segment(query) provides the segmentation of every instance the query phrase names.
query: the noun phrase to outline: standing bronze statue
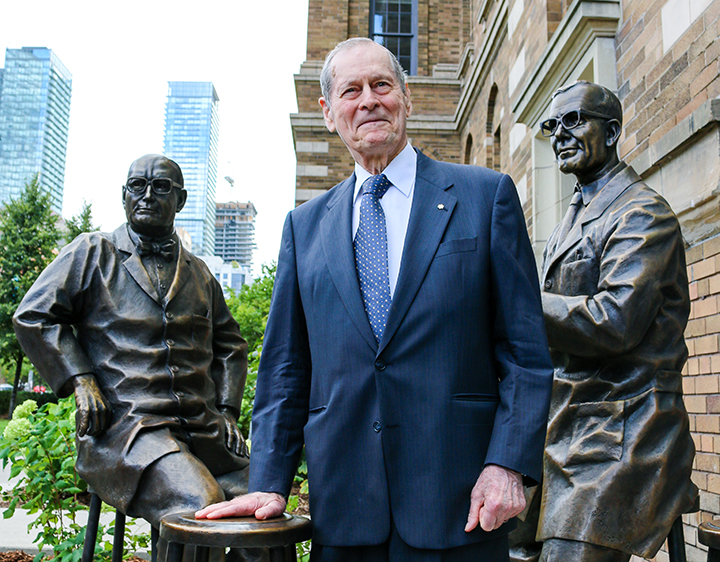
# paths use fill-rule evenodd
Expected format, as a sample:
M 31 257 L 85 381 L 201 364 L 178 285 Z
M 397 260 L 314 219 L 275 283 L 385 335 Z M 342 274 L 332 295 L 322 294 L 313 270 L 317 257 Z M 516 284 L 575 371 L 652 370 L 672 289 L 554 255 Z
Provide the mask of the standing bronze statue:
M 157 528 L 162 517 L 173 512 L 195 510 L 247 491 L 248 453 L 237 425 L 247 368 L 247 345 L 224 301 L 222 288 L 204 264 L 182 247 L 174 230 L 174 220 L 187 198 L 179 165 L 163 156 L 146 155 L 132 163 L 122 193 L 127 222 L 111 233 L 91 233 L 77 236 L 43 272 L 20 304 L 14 319 L 17 336 L 28 357 L 60 398 L 74 393 L 77 405 L 78 472 L 100 498 L 128 515 L 144 518 Z M 160 560 L 165 555 L 160 545 Z
M 554 92 L 549 119 L 541 124 L 541 133 L 549 137 L 561 172 L 577 177 L 575 192 L 568 211 L 547 242 L 542 271 L 542 302 L 555 373 L 547 436 L 537 540 L 543 541 L 541 559 L 550 562 L 617 562 L 629 560 L 632 554 L 650 558 L 658 551 L 676 518 L 694 508 L 698 488 L 690 481 L 694 450 L 687 413 L 683 403 L 681 372 L 688 355 L 683 335 L 690 309 L 683 240 L 677 218 L 665 200 L 643 182 L 634 170 L 618 158 L 616 146 L 621 132 L 622 110 L 618 97 L 604 87 L 583 81 Z

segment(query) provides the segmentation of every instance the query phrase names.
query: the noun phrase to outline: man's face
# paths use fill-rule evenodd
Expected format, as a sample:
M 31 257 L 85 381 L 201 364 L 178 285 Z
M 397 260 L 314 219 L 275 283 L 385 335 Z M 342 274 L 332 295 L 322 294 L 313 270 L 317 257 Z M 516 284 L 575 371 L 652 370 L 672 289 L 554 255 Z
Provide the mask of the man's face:
M 551 137 L 551 142 L 559 168 L 562 173 L 575 175 L 581 183 L 587 183 L 581 180 L 594 178 L 615 155 L 614 139 L 609 131 L 607 119 L 582 115 L 579 125 L 569 130 L 560 125 Z M 567 112 L 574 110 L 586 110 L 598 113 L 597 105 L 598 93 L 594 90 L 583 85 L 578 85 L 556 96 L 551 103 L 550 117 L 558 119 Z
M 404 92 L 393 70 L 387 52 L 379 46 L 365 43 L 340 52 L 332 60 L 333 80 L 329 100 L 320 99 L 327 127 L 331 132 L 337 131 L 357 162 L 380 154 L 395 157 L 407 145 L 406 120 L 413 110 L 408 91 Z
M 168 194 L 160 194 L 156 193 L 149 182 L 142 193 L 134 193 L 123 186 L 123 199 L 127 220 L 134 231 L 147 236 L 159 236 L 166 235 L 172 232 L 175 215 L 184 206 L 187 195 L 185 190 L 174 188 Z M 182 178 L 173 164 L 165 158 L 159 157 L 143 157 L 133 163 L 128 174 L 128 178 L 144 178 L 149 180 L 156 178 L 168 178 L 178 183 L 182 183 Z

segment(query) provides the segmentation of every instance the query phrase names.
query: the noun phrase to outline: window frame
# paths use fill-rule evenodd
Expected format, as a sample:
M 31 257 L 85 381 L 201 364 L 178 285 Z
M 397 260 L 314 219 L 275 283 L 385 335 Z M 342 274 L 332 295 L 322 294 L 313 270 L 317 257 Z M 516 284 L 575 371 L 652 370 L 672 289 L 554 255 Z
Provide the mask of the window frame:
M 410 64 L 411 68 L 405 69 L 408 74 L 412 76 L 417 75 L 418 57 L 418 0 L 411 0 L 411 33 L 375 33 L 374 28 L 374 19 L 376 11 L 376 0 L 370 0 L 370 5 L 368 23 L 368 37 L 374 41 L 376 37 L 386 37 L 390 38 L 407 37 L 411 38 L 411 49 Z

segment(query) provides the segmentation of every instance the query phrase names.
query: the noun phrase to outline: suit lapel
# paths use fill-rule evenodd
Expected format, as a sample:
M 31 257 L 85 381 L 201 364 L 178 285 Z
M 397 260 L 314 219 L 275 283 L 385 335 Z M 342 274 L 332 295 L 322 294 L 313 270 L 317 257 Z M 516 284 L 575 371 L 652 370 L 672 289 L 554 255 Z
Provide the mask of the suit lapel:
M 602 215 L 609 206 L 631 185 L 641 179 L 631 167 L 626 167 L 615 175 L 595 196 L 571 229 L 565 240 L 558 240 L 556 249 L 550 258 L 544 271 L 543 282 L 554 264 L 572 247 L 582 238 L 583 226 L 595 220 Z
M 453 184 L 439 170 L 437 164 L 432 160 L 418 151 L 418 165 L 411 210 L 398 279 L 379 352 L 386 346 L 400 325 L 421 286 L 442 238 L 454 209 L 457 199 L 445 191 Z
M 161 300 L 146 271 L 131 239 L 127 231 L 128 225 L 124 224 L 114 231 L 115 244 L 118 249 L 129 254 L 123 265 L 130 275 L 145 293 L 157 303 L 161 305 Z
M 337 186 L 335 195 L 327 203 L 328 211 L 320 221 L 321 237 L 327 266 L 334 284 L 352 321 L 365 340 L 374 350 L 378 347 L 368 319 L 362 299 L 358 281 L 352 239 L 352 222 L 353 198 L 355 179 L 355 174 Z

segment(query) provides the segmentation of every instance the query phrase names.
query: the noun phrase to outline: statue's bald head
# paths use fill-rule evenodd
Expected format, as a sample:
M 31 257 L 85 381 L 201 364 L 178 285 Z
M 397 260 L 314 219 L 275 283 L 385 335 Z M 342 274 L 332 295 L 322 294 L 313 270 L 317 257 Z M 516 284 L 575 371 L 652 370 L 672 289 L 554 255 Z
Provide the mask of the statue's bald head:
M 170 159 L 162 155 L 154 154 L 147 154 L 135 160 L 131 165 L 128 172 L 128 178 L 135 177 L 144 177 L 149 180 L 155 177 L 167 177 L 171 179 L 182 186 L 184 186 L 184 181 L 181 169 L 177 163 Z

